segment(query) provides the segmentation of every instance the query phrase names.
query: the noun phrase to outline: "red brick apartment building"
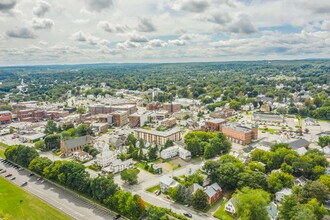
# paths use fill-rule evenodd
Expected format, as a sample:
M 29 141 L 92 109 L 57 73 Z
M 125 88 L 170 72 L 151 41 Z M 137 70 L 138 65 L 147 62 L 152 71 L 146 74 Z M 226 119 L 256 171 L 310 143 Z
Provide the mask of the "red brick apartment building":
M 249 144 L 254 140 L 258 138 L 258 128 L 257 126 L 253 126 L 252 129 L 242 126 L 236 123 L 229 123 L 225 124 L 221 127 L 221 131 L 228 137 L 228 139 L 235 143 L 238 143 L 244 145 Z
M 212 119 L 205 122 L 205 130 L 214 132 L 215 131 L 221 131 L 221 126 L 225 124 L 226 122 L 227 124 L 227 120 L 225 119 Z
M 17 117 L 19 121 L 31 122 L 40 121 L 45 115 L 45 111 L 36 109 L 23 109 L 25 110 L 20 110 L 16 111 Z

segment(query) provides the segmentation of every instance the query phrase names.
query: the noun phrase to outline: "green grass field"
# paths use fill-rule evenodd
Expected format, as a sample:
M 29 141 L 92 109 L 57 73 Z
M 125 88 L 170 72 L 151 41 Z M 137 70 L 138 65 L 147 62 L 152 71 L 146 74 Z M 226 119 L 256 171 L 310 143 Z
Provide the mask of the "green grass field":
M 10 220 L 13 219 L 30 220 L 34 219 L 51 220 L 67 220 L 72 219 L 44 202 L 36 197 L 26 192 L 15 185 L 10 183 L 1 177 L 0 178 L 0 211 L 1 211 L 8 216 Z M 19 201 L 22 200 L 22 203 Z
M 160 190 L 160 186 L 158 185 L 151 187 L 146 190 L 147 191 L 153 193 L 157 190 Z
M 0 157 L 5 159 L 4 150 L 0 149 Z

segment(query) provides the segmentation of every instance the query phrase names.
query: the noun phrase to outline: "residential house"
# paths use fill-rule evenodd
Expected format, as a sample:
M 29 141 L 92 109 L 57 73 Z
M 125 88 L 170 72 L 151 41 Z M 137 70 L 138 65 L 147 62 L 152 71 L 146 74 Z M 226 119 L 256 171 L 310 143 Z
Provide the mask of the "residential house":
M 226 211 L 232 214 L 235 214 L 237 210 L 236 206 L 237 202 L 237 201 L 233 196 L 225 205 L 225 211 Z
M 179 156 L 180 158 L 184 160 L 188 160 L 191 159 L 191 152 L 183 148 L 177 146 L 173 146 L 168 148 L 167 148 L 161 151 L 160 154 L 161 158 L 165 159 L 169 159 L 175 157 L 175 156 Z
M 191 158 L 191 152 L 181 147 L 179 147 L 179 149 L 178 153 L 180 158 L 184 160 L 190 160 Z
M 204 188 L 198 184 L 196 183 L 195 183 L 190 186 L 190 187 L 193 194 L 199 189 L 204 190 Z
M 277 205 L 273 202 L 272 201 L 269 205 L 269 206 L 266 207 L 270 220 L 277 220 L 278 218 L 278 210 Z
M 285 196 L 288 196 L 292 194 L 292 190 L 289 188 L 284 188 L 280 191 L 275 193 L 275 197 L 276 201 L 280 202 L 283 198 L 284 199 Z
M 76 160 L 83 161 L 81 162 L 87 161 L 93 158 L 93 157 L 86 152 L 82 151 L 76 151 L 74 153 L 73 151 L 73 156 Z
M 326 155 L 330 155 L 330 150 L 329 146 L 327 146 L 322 149 L 324 154 Z
M 115 160 L 111 162 L 109 166 L 103 168 L 102 171 L 105 173 L 117 173 L 121 172 L 126 169 L 131 168 L 134 166 L 134 163 L 132 159 L 130 157 L 130 159 L 123 161 L 119 159 L 115 159 Z
M 179 183 L 173 179 L 165 175 L 160 179 L 160 188 L 162 192 L 167 192 L 169 188 L 171 188 L 177 186 Z
M 85 145 L 90 144 L 92 140 L 91 136 L 87 135 L 88 136 L 84 136 L 67 140 L 62 140 L 60 146 L 60 150 L 62 155 L 67 156 L 71 155 L 74 151 L 82 151 L 82 149 Z
M 304 139 L 299 139 L 288 143 L 288 146 L 293 150 L 297 152 L 300 156 L 304 155 L 307 151 L 308 145 L 309 147 L 310 142 Z
M 304 176 L 300 176 L 300 177 L 295 179 L 294 181 L 294 185 L 300 186 L 304 186 L 306 184 L 307 180 Z
M 215 202 L 221 195 L 222 194 L 222 190 L 220 186 L 216 183 L 213 183 L 213 184 L 207 187 L 205 191 L 206 195 L 207 193 L 208 199 L 208 203 L 211 204 Z

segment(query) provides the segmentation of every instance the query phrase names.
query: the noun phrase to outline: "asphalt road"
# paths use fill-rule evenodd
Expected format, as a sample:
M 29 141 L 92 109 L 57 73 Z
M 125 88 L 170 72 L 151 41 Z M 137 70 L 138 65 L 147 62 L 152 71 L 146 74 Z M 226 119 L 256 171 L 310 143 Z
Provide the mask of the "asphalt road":
M 6 175 L 10 173 L 14 176 L 6 179 L 16 185 L 21 186 L 22 183 L 27 182 L 29 183 L 22 188 L 26 191 L 38 197 L 42 200 L 69 216 L 73 219 L 82 220 L 101 220 L 106 219 L 108 220 L 113 218 L 115 215 L 105 208 L 101 207 L 94 203 L 88 201 L 80 196 L 63 189 L 51 183 L 44 181 L 43 183 L 35 176 L 30 177 L 28 171 L 24 170 L 20 171 L 20 172 L 12 167 L 1 162 L 0 163 L 0 168 L 5 169 L 8 171 L 0 175 L 4 177 Z M 11 181 L 9 178 L 16 177 L 16 179 Z

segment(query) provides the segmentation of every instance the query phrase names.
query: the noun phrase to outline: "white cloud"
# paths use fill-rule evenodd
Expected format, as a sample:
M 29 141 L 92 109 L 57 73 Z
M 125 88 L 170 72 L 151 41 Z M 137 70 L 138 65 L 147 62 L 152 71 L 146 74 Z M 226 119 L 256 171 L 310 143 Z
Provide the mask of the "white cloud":
M 168 43 L 162 40 L 158 39 L 153 39 L 148 42 L 148 46 L 153 47 L 164 47 L 168 46 Z
M 137 30 L 141 32 L 152 32 L 156 31 L 156 28 L 152 22 L 151 19 L 145 18 L 140 18 L 139 16 L 138 21 L 138 23 Z
M 37 30 L 42 29 L 48 29 L 48 30 L 52 28 L 54 24 L 53 20 L 49 19 L 44 19 L 34 18 L 32 21 L 32 25 L 33 29 Z
M 75 32 L 77 33 L 72 34 L 70 38 L 75 41 L 79 42 L 83 42 L 87 43 L 91 45 L 97 45 L 101 44 L 104 45 L 109 43 L 110 42 L 104 39 L 100 39 L 99 37 L 94 36 L 89 33 L 86 33 L 82 31 Z
M 178 10 L 182 10 L 192 12 L 202 12 L 206 10 L 210 5 L 209 1 L 205 0 L 172 0 L 170 3 L 170 5 L 173 9 Z
M 187 42 L 186 40 L 176 39 L 174 40 L 169 40 L 168 43 L 169 45 L 176 46 L 184 46 L 188 43 Z
M 33 9 L 33 14 L 39 17 L 41 17 L 45 15 L 50 9 L 50 4 L 48 2 L 44 1 L 39 1 L 35 7 Z
M 119 49 L 123 50 L 127 50 L 133 48 L 137 48 L 141 46 L 141 44 L 139 43 L 128 41 L 123 42 L 125 43 L 117 43 L 116 47 Z
M 2 0 L 0 3 L 0 12 L 8 12 L 13 9 L 16 5 L 17 1 L 16 3 L 16 0 Z
M 6 32 L 6 36 L 10 38 L 16 38 L 29 39 L 33 39 L 37 37 L 37 35 L 36 35 L 29 29 L 25 27 L 21 28 L 17 28 L 9 30 Z
M 112 0 L 84 0 L 86 3 L 88 7 L 91 11 L 97 12 L 101 12 L 108 9 L 112 8 L 114 5 L 114 1 Z
M 125 33 L 129 31 L 130 31 L 130 29 L 127 25 L 123 25 L 115 24 L 117 25 L 112 24 L 107 21 L 101 21 L 98 23 L 98 27 L 103 29 L 105 31 L 112 33 Z
M 133 32 L 131 33 L 130 34 L 130 41 L 133 42 L 141 42 L 139 43 L 143 42 L 147 42 L 149 41 L 147 37 L 143 35 L 136 33 L 138 32 Z

